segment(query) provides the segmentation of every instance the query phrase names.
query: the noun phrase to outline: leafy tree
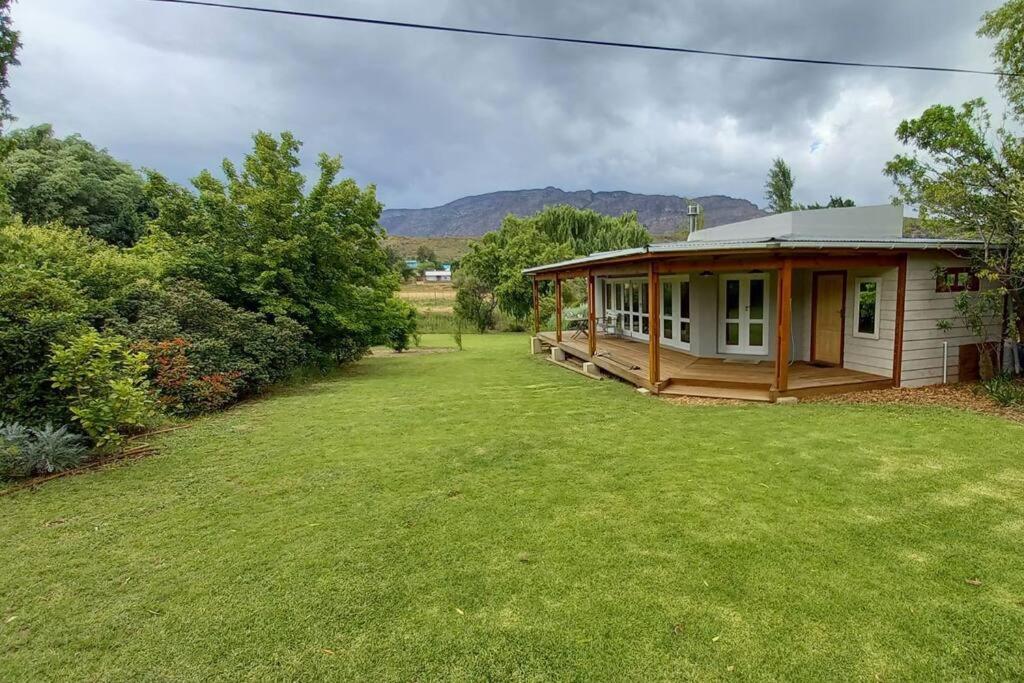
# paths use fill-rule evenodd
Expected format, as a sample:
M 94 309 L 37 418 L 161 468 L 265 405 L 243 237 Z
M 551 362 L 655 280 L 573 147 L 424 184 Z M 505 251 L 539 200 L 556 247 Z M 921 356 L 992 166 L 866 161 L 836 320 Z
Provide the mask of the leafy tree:
M 792 193 L 794 185 L 794 179 L 790 168 L 782 158 L 775 158 L 769 171 L 765 187 L 765 196 L 768 211 L 772 213 L 783 213 L 797 209 L 793 202 Z
M 194 194 L 151 172 L 148 191 L 160 209 L 153 228 L 171 236 L 180 244 L 185 256 L 182 274 L 203 283 L 210 292 L 232 306 L 273 316 L 288 315 L 309 330 L 314 347 L 340 362 L 360 357 L 372 344 L 385 341 L 392 331 L 388 326 L 397 319 L 387 313 L 399 280 L 382 245 L 383 232 L 378 224 L 381 208 L 372 185 L 361 190 L 353 179 L 338 180 L 342 159 L 321 154 L 318 160 L 319 176 L 307 193 L 304 176 L 299 170 L 299 141 L 286 131 L 277 139 L 261 131 L 254 136 L 254 147 L 239 169 L 227 159 L 222 163 L 223 181 L 206 170 L 193 180 Z
M 800 204 L 799 209 L 812 210 L 830 208 L 845 208 L 854 207 L 855 203 L 852 199 L 844 198 L 841 196 L 830 195 L 829 201 L 825 204 L 821 204 L 817 202 L 813 204 L 804 206 Z
M 1024 71 L 1024 0 L 1010 0 L 997 9 L 986 12 L 982 17 L 982 24 L 978 31 L 979 36 L 995 39 L 995 43 L 992 55 L 1002 74 L 1000 78 L 1000 86 L 1011 107 L 1012 111 L 1019 120 L 1024 120 Z
M 500 311 L 516 321 L 526 321 L 532 310 L 532 281 L 521 272 L 526 268 L 542 263 L 562 260 L 589 253 L 644 245 L 650 243 L 650 235 L 637 219 L 635 212 L 613 217 L 564 205 L 549 207 L 530 217 L 506 216 L 500 230 L 488 234 L 471 245 L 470 253 L 463 257 L 455 274 L 457 293 L 455 309 L 457 317 L 468 322 L 481 332 L 494 326 L 495 312 Z
M 21 215 L 26 223 L 41 224 L 58 220 L 68 226 L 83 229 L 90 234 L 113 244 L 130 246 L 141 236 L 147 222 L 153 215 L 153 208 L 146 198 L 143 178 L 129 165 L 117 160 L 76 135 L 61 139 L 55 138 L 52 126 L 47 124 L 11 132 L 5 139 L 6 151 L 0 180 L 12 210 Z
M 416 251 L 415 257 L 417 261 L 424 262 L 437 262 L 437 257 L 435 251 L 427 245 L 420 245 Z
M 943 105 L 930 106 L 919 118 L 903 121 L 895 131 L 900 141 L 915 148 L 915 153 L 898 155 L 885 166 L 885 173 L 894 181 L 903 202 L 918 205 L 921 227 L 939 234 L 970 236 L 984 241 L 985 247 L 976 264 L 982 277 L 993 281 L 1009 296 L 1016 314 L 1019 335 L 1024 334 L 1024 263 L 1021 240 L 1024 233 L 1024 140 L 1004 126 L 992 130 L 989 114 L 983 100 L 975 99 L 956 108 Z
M 10 104 L 6 94 L 9 84 L 9 67 L 18 65 L 17 54 L 21 46 L 20 33 L 14 30 L 10 16 L 12 0 L 0 0 L 0 130 L 4 122 L 13 120 L 10 110 Z

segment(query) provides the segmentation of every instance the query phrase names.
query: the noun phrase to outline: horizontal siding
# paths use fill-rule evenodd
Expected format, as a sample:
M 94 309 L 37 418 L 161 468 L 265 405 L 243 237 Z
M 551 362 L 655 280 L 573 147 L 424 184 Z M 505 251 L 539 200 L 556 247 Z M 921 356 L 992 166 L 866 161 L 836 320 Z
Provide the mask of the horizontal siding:
M 949 382 L 958 381 L 959 346 L 976 343 L 980 340 L 965 327 L 956 312 L 954 304 L 957 293 L 935 291 L 935 267 L 964 266 L 966 261 L 951 256 L 930 254 L 913 254 L 908 261 L 901 386 L 922 386 L 941 383 L 944 363 L 943 342 L 948 344 L 946 359 Z M 999 330 L 999 321 L 995 320 L 991 329 L 995 336 Z M 940 329 L 938 325 L 941 320 L 949 324 L 949 329 Z
M 844 351 L 843 367 L 887 377 L 892 375 L 894 348 L 897 288 L 897 269 L 857 269 L 848 271 Z M 879 320 L 879 340 L 854 336 L 852 331 L 856 329 L 856 280 L 860 277 L 881 277 Z

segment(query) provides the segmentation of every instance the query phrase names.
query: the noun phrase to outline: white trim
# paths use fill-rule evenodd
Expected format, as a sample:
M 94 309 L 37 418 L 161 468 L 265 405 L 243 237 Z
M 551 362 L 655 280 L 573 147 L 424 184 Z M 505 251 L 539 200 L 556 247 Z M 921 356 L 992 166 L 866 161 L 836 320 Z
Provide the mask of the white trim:
M 718 337 L 718 353 L 727 353 L 764 356 L 769 354 L 769 340 L 770 302 L 769 281 L 767 273 L 722 273 L 719 278 Z M 729 280 L 739 281 L 739 305 L 738 318 L 726 320 L 726 287 Z M 762 318 L 750 319 L 750 284 L 753 280 L 763 282 L 763 301 Z M 749 341 L 750 328 L 752 324 L 762 324 L 762 344 L 755 346 L 751 345 Z M 739 328 L 738 344 L 732 345 L 726 343 L 727 323 L 737 324 Z
M 880 319 L 882 286 L 882 277 L 873 276 L 871 277 L 859 277 L 855 278 L 855 285 L 853 291 L 854 303 L 853 307 L 852 336 L 859 338 L 872 339 L 876 340 L 879 339 L 881 323 Z M 859 332 L 859 326 L 860 300 L 861 292 L 860 287 L 862 283 L 875 283 L 875 289 L 874 333 L 869 333 Z

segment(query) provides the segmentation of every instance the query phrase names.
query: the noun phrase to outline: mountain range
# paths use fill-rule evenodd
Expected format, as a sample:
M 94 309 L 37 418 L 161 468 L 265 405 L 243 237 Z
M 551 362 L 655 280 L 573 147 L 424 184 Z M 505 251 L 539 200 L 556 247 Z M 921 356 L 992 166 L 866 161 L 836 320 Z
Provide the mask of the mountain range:
M 510 213 L 522 216 L 533 214 L 549 205 L 564 204 L 590 209 L 602 214 L 615 216 L 635 210 L 640 221 L 654 236 L 676 232 L 686 224 L 687 206 L 690 201 L 700 204 L 704 213 L 704 228 L 768 215 L 748 200 L 721 195 L 712 195 L 687 199 L 679 196 L 637 194 L 624 191 L 595 192 L 590 190 L 566 191 L 553 187 L 540 189 L 508 190 L 460 198 L 441 206 L 421 209 L 384 209 L 379 223 L 392 235 L 407 236 L 479 236 L 499 228 L 503 218 Z

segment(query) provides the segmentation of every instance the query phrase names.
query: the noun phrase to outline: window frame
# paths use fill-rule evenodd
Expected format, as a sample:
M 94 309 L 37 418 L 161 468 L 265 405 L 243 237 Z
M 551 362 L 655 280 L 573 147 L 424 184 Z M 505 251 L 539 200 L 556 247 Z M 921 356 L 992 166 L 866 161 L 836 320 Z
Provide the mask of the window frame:
M 936 276 L 936 293 L 952 293 L 968 291 L 980 291 L 980 281 L 977 275 L 967 266 L 940 267 Z M 946 280 L 950 275 L 954 276 L 954 284 L 950 285 Z M 960 275 L 964 275 L 964 282 L 960 283 Z
M 877 276 L 863 276 L 855 278 L 853 291 L 854 303 L 852 310 L 853 318 L 851 328 L 853 337 L 864 339 L 878 340 L 880 338 L 881 322 L 882 278 Z M 874 331 L 870 333 L 860 331 L 861 287 L 865 283 L 875 283 Z

